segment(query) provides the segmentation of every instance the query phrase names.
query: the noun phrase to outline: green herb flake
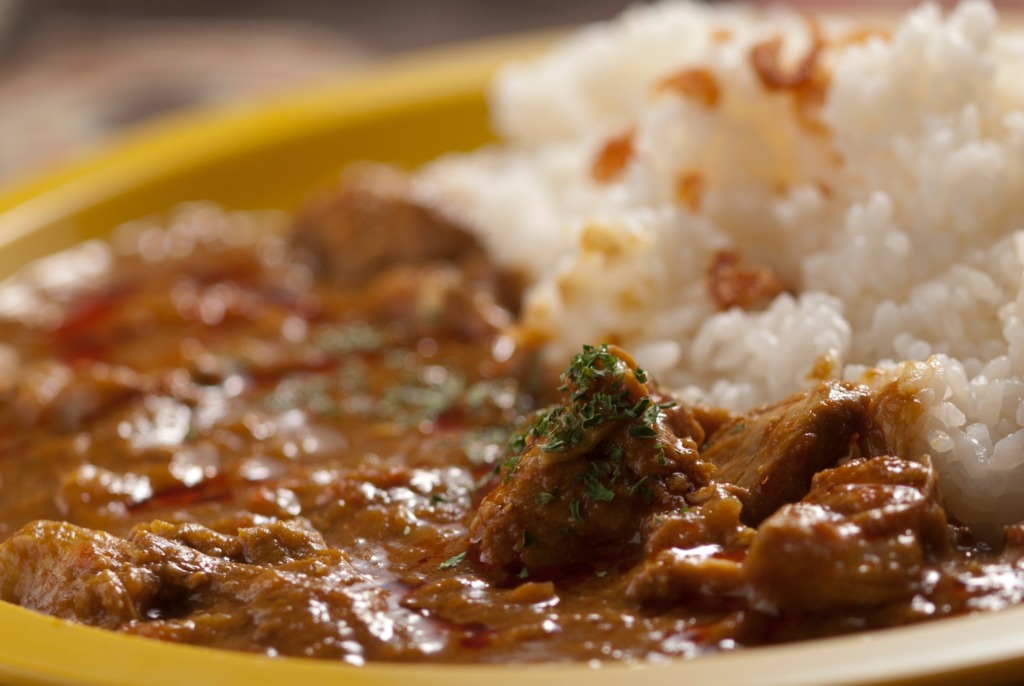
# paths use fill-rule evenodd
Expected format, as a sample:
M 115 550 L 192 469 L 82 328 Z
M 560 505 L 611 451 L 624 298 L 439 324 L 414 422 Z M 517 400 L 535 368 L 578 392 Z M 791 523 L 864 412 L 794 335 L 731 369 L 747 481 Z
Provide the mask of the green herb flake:
M 623 380 L 627 368 L 624 362 L 608 350 L 607 344 L 597 347 L 584 345 L 583 352 L 576 355 L 562 376 L 563 383 L 559 390 L 570 393 L 569 402 L 548 412 L 543 420 L 538 420 L 531 433 L 537 438 L 543 452 L 563 452 L 581 443 L 585 431 L 595 428 L 606 421 L 621 418 L 636 407 L 632 404 L 625 404 L 629 393 L 623 389 Z
M 518 578 L 521 579 L 527 579 L 529 576 L 529 571 L 526 567 L 522 568 L 518 574 Z
M 573 499 L 570 503 L 569 508 L 573 523 L 577 524 L 581 524 L 583 520 L 580 513 L 580 501 L 577 499 Z
M 632 485 L 630 487 L 630 492 L 635 493 L 637 489 L 641 487 L 647 481 L 649 477 L 646 475 L 640 479 Z
M 508 442 L 508 433 L 506 429 L 501 427 L 482 427 L 467 431 L 460 439 L 460 445 L 468 461 L 474 465 L 492 465 L 500 462 L 504 452 L 504 447 Z
M 650 398 L 645 396 L 638 401 L 635 405 L 623 412 L 623 416 L 628 418 L 635 419 L 644 415 L 650 404 Z
M 659 410 L 658 406 L 652 404 L 644 410 L 640 418 L 641 422 L 639 425 L 632 425 L 629 430 L 629 435 L 634 437 L 643 438 L 653 438 L 657 436 L 657 432 L 655 426 L 659 416 Z
M 508 483 L 511 478 L 521 459 L 521 456 L 516 455 L 508 458 L 501 464 L 506 470 L 506 474 L 503 480 L 504 483 Z
M 634 425 L 629 427 L 629 435 L 633 437 L 642 438 L 653 438 L 657 436 L 657 432 L 653 427 L 644 425 Z
M 333 402 L 330 397 L 325 395 L 330 390 L 326 379 L 316 376 L 300 374 L 287 376 L 279 382 L 275 388 L 263 399 L 263 405 L 268 411 L 275 412 L 286 411 L 298 408 L 307 408 L 316 413 L 320 413 L 317 408 L 325 406 L 333 406 Z
M 464 561 L 467 555 L 466 551 L 465 551 L 449 558 L 443 562 L 438 567 L 439 570 L 446 570 L 455 567 Z
M 405 380 L 388 388 L 376 406 L 377 415 L 382 419 L 390 421 L 404 427 L 414 427 L 425 421 L 431 422 L 436 420 L 442 413 L 458 404 L 465 390 L 465 382 L 462 376 L 452 370 L 434 365 L 417 369 L 409 368 Z
M 546 505 L 552 501 L 554 497 L 551 493 L 542 491 L 536 494 L 535 499 L 535 503 L 540 506 Z
M 342 325 L 320 330 L 314 337 L 314 345 L 325 352 L 337 354 L 364 353 L 377 351 L 385 345 L 386 339 L 383 333 L 368 324 L 360 322 L 356 322 L 346 325 Z
M 613 500 L 615 493 L 602 484 L 594 473 L 589 472 L 584 475 L 584 495 L 591 500 L 609 502 Z

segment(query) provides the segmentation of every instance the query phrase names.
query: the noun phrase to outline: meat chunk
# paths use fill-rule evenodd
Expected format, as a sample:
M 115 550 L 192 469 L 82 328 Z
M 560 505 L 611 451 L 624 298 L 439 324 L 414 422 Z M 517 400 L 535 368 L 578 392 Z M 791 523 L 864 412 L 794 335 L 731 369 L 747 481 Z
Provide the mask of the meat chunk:
M 563 375 L 568 401 L 541 416 L 525 438 L 520 452 L 505 462 L 501 483 L 484 499 L 470 527 L 474 551 L 482 565 L 500 574 L 527 571 L 531 577 L 552 575 L 588 561 L 640 552 L 646 520 L 655 512 L 671 512 L 686 506 L 685 495 L 708 482 L 709 467 L 700 461 L 696 449 L 704 434 L 686 408 L 659 405 L 660 398 L 628 355 L 613 347 L 585 348 Z
M 72 619 L 107 628 L 115 628 L 140 617 L 153 602 L 159 591 L 159 578 L 149 570 L 133 566 L 131 558 L 131 546 L 124 540 L 103 532 L 85 529 L 61 522 L 39 521 L 27 525 L 0 545 L 0 599 L 62 618 Z
M 743 569 L 756 604 L 766 609 L 784 612 L 826 612 L 838 609 L 876 606 L 910 597 L 920 588 L 926 565 L 949 546 L 947 522 L 938 496 L 937 479 L 927 459 L 920 464 L 886 456 L 868 460 L 860 459 L 816 475 L 809 495 L 802 501 L 782 507 L 761 525 L 752 543 Z
M 101 364 L 75 366 L 52 360 L 30 362 L 20 368 L 6 393 L 0 394 L 0 425 L 14 435 L 13 427 L 44 427 L 56 432 L 68 433 L 81 430 L 90 420 L 129 399 L 146 392 L 158 392 L 157 383 L 126 367 Z
M 477 341 L 483 340 L 512 322 L 518 302 L 518 292 L 507 277 L 480 261 L 476 270 L 441 264 L 395 266 L 372 281 L 368 290 L 375 310 L 391 321 L 400 325 L 407 336 L 455 336 L 464 340 Z
M 344 552 L 325 547 L 322 538 L 301 521 L 273 522 L 241 528 L 236 537 L 220 534 L 194 524 L 175 525 L 160 521 L 136 528 L 127 539 L 65 523 L 41 521 L 28 525 L 0 545 L 0 599 L 57 616 L 121 631 L 180 642 L 211 645 L 216 635 L 218 646 L 252 650 L 261 648 L 287 654 L 337 658 L 361 664 L 367 651 L 387 660 L 398 646 L 409 644 L 412 639 L 399 635 L 409 623 L 390 621 L 394 612 L 384 589 L 353 589 L 369 580 L 355 571 Z
M 397 264 L 457 260 L 482 253 L 481 248 L 472 236 L 444 219 L 437 213 L 413 200 L 408 179 L 405 175 L 389 167 L 367 165 L 349 170 L 334 191 L 316 198 L 307 205 L 297 218 L 294 230 L 294 242 L 310 251 L 323 275 L 340 286 L 358 286 L 387 268 Z
M 913 446 L 919 431 L 919 421 L 924 413 L 924 405 L 921 399 L 922 384 L 931 372 L 926 363 L 908 363 L 899 375 L 872 394 L 868 407 L 864 428 L 858 444 L 863 455 L 869 457 L 891 455 L 907 459 L 914 456 Z
M 800 500 L 808 491 L 813 475 L 848 455 L 864 419 L 869 393 L 863 387 L 837 382 L 822 382 L 812 389 L 797 394 L 779 403 L 757 409 L 745 416 L 739 416 L 723 424 L 710 438 L 701 456 L 715 465 L 714 480 L 740 486 L 744 491 L 740 496 L 743 506 L 742 520 L 754 527 L 784 504 Z
M 523 282 L 519 276 L 492 263 L 474 237 L 413 198 L 408 178 L 392 168 L 370 165 L 349 170 L 335 190 L 312 201 L 297 218 L 292 239 L 312 256 L 320 277 L 340 288 L 364 287 L 374 311 L 411 329 L 408 334 L 420 336 L 435 336 L 453 333 L 469 340 L 480 340 L 509 324 L 518 312 Z
M 311 558 L 328 549 L 322 537 L 305 519 L 277 521 L 238 527 L 236 536 L 226 535 L 195 523 L 173 524 L 158 520 L 135 528 L 134 532 L 137 536 L 143 532 L 180 543 L 205 555 L 222 559 L 254 565 L 277 566 L 298 560 Z
M 741 502 L 725 487 L 713 484 L 698 491 L 689 499 L 696 504 L 687 510 L 656 521 L 646 544 L 643 563 L 633 571 L 627 589 L 628 596 L 642 603 L 661 605 L 683 601 L 707 604 L 739 594 L 745 582 L 742 570 L 742 558 L 755 532 L 740 522 Z

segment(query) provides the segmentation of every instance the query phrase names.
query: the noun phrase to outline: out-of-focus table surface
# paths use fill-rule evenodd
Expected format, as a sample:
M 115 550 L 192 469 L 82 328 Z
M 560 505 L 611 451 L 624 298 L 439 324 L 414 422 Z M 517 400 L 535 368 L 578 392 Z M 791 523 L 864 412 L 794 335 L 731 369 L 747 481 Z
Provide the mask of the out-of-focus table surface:
M 265 96 L 331 79 L 391 54 L 490 35 L 580 23 L 614 16 L 630 3 L 626 0 L 518 0 L 511 2 L 481 0 L 161 0 L 0 0 L 0 187 L 104 143 L 125 128 L 184 107 L 212 103 L 255 101 Z

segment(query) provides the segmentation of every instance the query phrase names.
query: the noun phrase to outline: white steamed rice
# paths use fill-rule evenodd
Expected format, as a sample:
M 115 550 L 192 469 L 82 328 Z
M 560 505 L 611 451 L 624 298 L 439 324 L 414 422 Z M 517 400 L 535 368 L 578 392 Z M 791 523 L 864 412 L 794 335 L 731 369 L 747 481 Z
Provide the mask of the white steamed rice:
M 858 380 L 866 369 L 879 367 L 912 383 L 927 409 L 916 438 L 938 467 L 947 504 L 957 517 L 985 532 L 1024 518 L 1024 34 L 1006 29 L 987 2 L 966 2 L 947 15 L 927 4 L 905 16 L 889 36 L 842 42 L 854 29 L 837 20 L 821 21 L 829 42 L 821 60 L 831 75 L 821 116 L 828 132 L 814 134 L 797 115 L 790 95 L 765 89 L 750 62 L 751 47 L 780 34 L 789 60 L 798 59 L 813 41 L 809 23 L 797 12 L 667 2 L 634 8 L 616 21 L 582 30 L 536 61 L 510 66 L 496 78 L 491 95 L 494 122 L 505 142 L 480 152 L 443 158 L 418 174 L 418 187 L 474 230 L 499 260 L 529 274 L 525 325 L 549 339 L 552 358 L 566 360 L 583 342 L 619 341 L 662 381 L 696 398 L 742 410 L 806 387 L 811 368 L 825 360 L 839 377 Z M 716 311 L 705 290 L 704 273 L 713 254 L 731 248 L 748 260 L 771 265 L 797 293 L 778 295 L 764 311 Z M 707 68 L 722 91 L 714 108 L 653 88 L 658 80 L 689 67 Z M 635 156 L 613 182 L 594 182 L 590 167 L 607 140 L 632 128 Z M 695 169 L 706 181 L 698 212 L 675 199 L 674 178 Z

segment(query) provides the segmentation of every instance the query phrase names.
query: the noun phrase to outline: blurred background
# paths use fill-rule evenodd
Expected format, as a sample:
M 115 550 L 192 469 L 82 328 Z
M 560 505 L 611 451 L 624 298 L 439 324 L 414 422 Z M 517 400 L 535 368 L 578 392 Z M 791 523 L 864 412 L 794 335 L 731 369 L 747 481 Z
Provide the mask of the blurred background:
M 336 77 L 383 56 L 482 36 L 575 24 L 614 16 L 631 2 L 623 0 L 363 0 L 0 0 L 0 185 L 105 142 L 122 129 L 186 106 L 250 99 Z
M 490 35 L 577 24 L 615 16 L 632 2 L 625 0 L 0 0 L 0 184 L 105 142 L 126 127 L 192 105 L 250 99 L 336 77 L 389 54 Z M 858 4 L 858 0 L 783 0 L 813 8 Z M 915 0 L 859 0 L 890 8 L 910 4 Z M 1024 0 L 1004 0 L 1003 4 L 1021 5 Z

